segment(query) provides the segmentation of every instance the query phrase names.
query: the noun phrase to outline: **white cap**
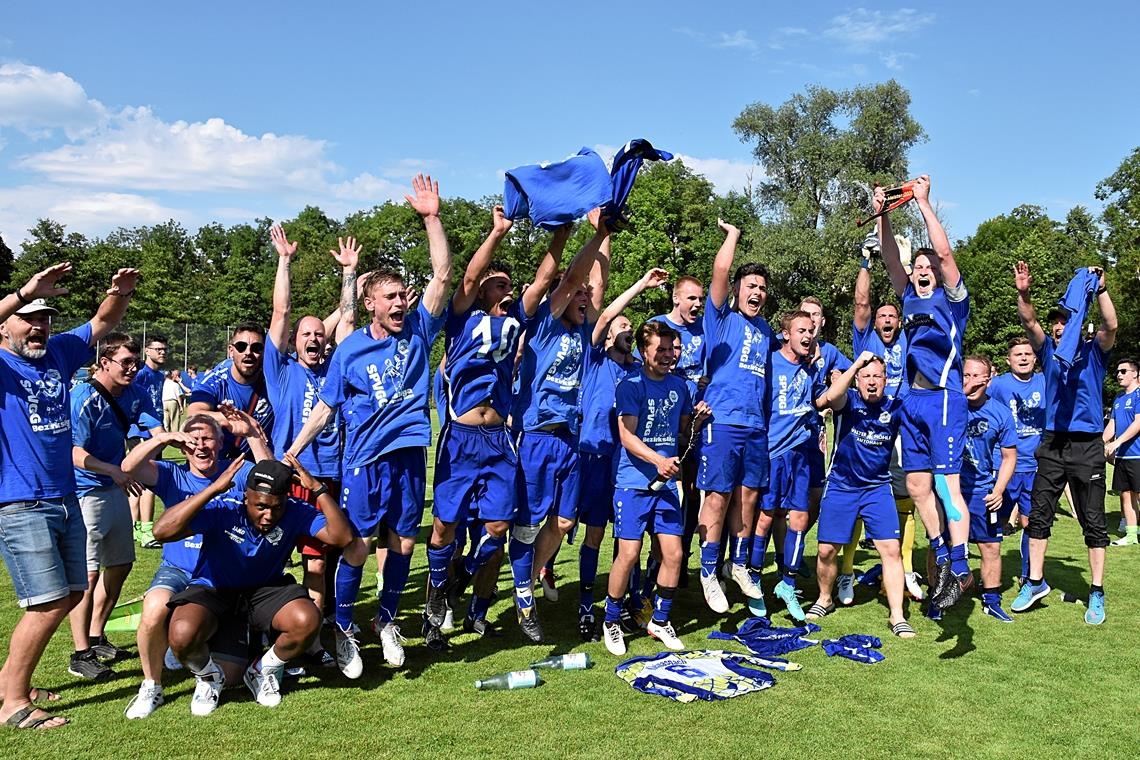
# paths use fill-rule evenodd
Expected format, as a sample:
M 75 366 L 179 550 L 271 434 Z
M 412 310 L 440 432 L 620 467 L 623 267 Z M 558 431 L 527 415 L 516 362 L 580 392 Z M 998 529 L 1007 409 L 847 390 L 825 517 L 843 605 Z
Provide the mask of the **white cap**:
M 14 313 L 23 316 L 44 313 L 48 313 L 53 316 L 57 316 L 59 313 L 58 309 L 48 305 L 45 299 L 38 298 L 23 306 Z

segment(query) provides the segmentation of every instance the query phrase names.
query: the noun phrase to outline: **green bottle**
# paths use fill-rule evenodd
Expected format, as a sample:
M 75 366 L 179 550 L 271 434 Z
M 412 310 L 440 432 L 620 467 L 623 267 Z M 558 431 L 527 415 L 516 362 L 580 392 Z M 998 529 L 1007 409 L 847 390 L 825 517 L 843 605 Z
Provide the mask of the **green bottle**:
M 477 680 L 474 687 L 479 690 L 499 690 L 533 688 L 543 683 L 537 672 L 531 669 L 494 675 L 484 680 Z
M 536 669 L 550 669 L 573 670 L 586 669 L 592 666 L 592 661 L 588 653 L 583 652 L 551 656 L 535 662 L 531 663 L 531 668 Z

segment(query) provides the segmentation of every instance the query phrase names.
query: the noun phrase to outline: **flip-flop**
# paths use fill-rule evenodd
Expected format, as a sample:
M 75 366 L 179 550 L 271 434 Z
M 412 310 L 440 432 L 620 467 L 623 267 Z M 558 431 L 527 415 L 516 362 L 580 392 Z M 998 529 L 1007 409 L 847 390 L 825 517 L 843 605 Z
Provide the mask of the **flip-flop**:
M 836 611 L 836 606 L 833 602 L 831 605 L 825 607 L 817 602 L 812 604 L 805 614 L 805 619 L 819 619 L 828 616 Z
M 891 632 L 896 636 L 903 639 L 907 639 L 914 638 L 917 634 L 908 622 L 906 620 L 890 625 Z
M 49 730 L 62 727 L 71 723 L 67 718 L 50 714 L 34 705 L 30 704 L 14 713 L 4 722 L 7 727 L 23 730 Z M 44 728 L 44 724 L 55 719 L 62 719 L 64 723 Z M 45 713 L 41 718 L 31 718 L 32 714 L 38 710 Z
M 42 688 L 33 686 L 29 690 L 29 698 L 34 702 L 38 702 L 42 700 L 50 703 L 59 701 L 61 698 L 61 694 Z

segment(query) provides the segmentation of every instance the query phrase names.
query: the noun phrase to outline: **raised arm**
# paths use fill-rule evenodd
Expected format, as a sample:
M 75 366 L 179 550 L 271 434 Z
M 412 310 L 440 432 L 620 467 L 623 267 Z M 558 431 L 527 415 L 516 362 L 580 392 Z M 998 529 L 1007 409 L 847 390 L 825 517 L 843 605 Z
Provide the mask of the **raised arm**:
M 956 287 L 961 281 L 961 274 L 956 262 L 948 237 L 930 202 L 930 177 L 924 174 L 916 179 L 913 188 L 915 200 L 923 217 L 931 246 L 939 260 L 944 286 Z
M 495 205 L 492 210 L 493 224 L 490 233 L 469 261 L 463 277 L 452 298 L 452 310 L 457 315 L 465 313 L 474 303 L 480 287 L 480 277 L 490 264 L 495 251 L 512 226 L 512 220 L 505 218 L 503 205 Z
M 272 315 L 267 338 L 272 341 L 277 350 L 283 355 L 289 353 L 288 341 L 290 330 L 291 302 L 291 286 L 290 269 L 291 261 L 297 250 L 297 243 L 289 241 L 280 223 L 271 227 L 271 238 L 278 257 L 272 300 Z
M 592 336 L 592 344 L 598 346 L 604 342 L 610 323 L 639 295 L 647 289 L 657 287 L 664 283 L 668 280 L 668 272 L 659 268 L 653 268 L 648 271 L 635 283 L 611 302 L 602 312 L 595 324 Z
M 856 280 L 854 295 L 853 323 L 857 331 L 865 331 L 873 318 L 873 310 L 871 300 L 871 280 L 870 269 L 874 250 L 876 246 L 881 249 L 882 245 L 874 235 L 868 235 L 861 247 L 861 256 L 860 267 Z M 876 186 L 872 203 L 874 212 L 879 213 L 884 199 L 882 188 Z
M 1095 271 L 1099 274 L 1097 296 L 1097 301 L 1102 320 L 1101 326 L 1096 334 L 1096 338 L 1102 351 L 1106 353 L 1114 347 L 1116 334 L 1119 326 L 1115 306 L 1107 290 L 1104 271 L 1098 267 L 1090 267 L 1090 271 Z
M 158 434 L 141 442 L 128 452 L 121 465 L 121 470 L 129 476 L 147 487 L 152 487 L 157 483 L 158 475 L 158 469 L 154 460 L 168 445 L 174 445 L 184 449 L 193 445 L 187 433 L 166 431 Z
M 327 423 L 333 412 L 332 408 L 322 401 L 318 401 L 317 405 L 313 409 L 308 420 L 298 434 L 286 453 L 297 456 L 308 446 Z
M 213 499 L 229 490 L 232 486 L 234 478 L 245 464 L 245 460 L 239 457 L 208 486 L 200 492 L 175 505 L 166 507 L 153 527 L 153 534 L 156 540 L 164 543 L 179 540 L 193 534 L 190 525 L 195 515 Z
M 738 228 L 718 218 L 718 226 L 725 234 L 725 238 L 713 261 L 712 274 L 709 286 L 709 297 L 711 301 L 717 308 L 721 308 L 726 301 L 731 291 L 731 271 L 738 242 L 741 234 Z
M 118 270 L 112 278 L 111 287 L 106 291 L 107 295 L 90 321 L 91 331 L 90 346 L 95 347 L 99 341 L 120 324 L 139 280 L 139 269 L 123 268 Z
M 893 289 L 897 297 L 901 298 L 905 290 L 908 280 L 906 270 L 902 263 L 898 245 L 895 239 L 888 215 L 884 214 L 877 219 L 877 228 L 883 261 Z M 874 192 L 873 205 L 877 212 L 885 202 L 885 194 L 882 187 L 876 187 Z
M 841 411 L 847 404 L 847 392 L 859 370 L 876 358 L 872 352 L 864 350 L 856 359 L 849 368 L 831 382 L 823 394 L 815 399 L 815 404 L 818 409 L 828 408 L 834 411 Z
M 296 456 L 287 453 L 284 458 L 285 463 L 294 469 L 301 486 L 313 493 L 319 493 L 317 503 L 326 520 L 326 526 L 317 532 L 314 537 L 326 544 L 342 548 L 348 545 L 353 539 L 352 529 L 347 518 L 339 506 L 338 495 L 335 496 L 305 469 Z
M 595 235 L 588 240 L 574 257 L 557 288 L 549 296 L 552 317 L 560 318 L 569 304 L 576 291 L 587 279 L 593 267 L 602 245 L 610 234 L 604 222 L 600 218 L 600 209 L 595 209 L 590 212 L 591 221 L 596 227 Z
M 335 340 L 338 345 L 355 330 L 356 322 L 358 291 L 357 267 L 362 249 L 353 236 L 338 239 L 338 251 L 328 251 L 341 267 L 342 273 L 342 283 L 340 299 L 337 310 L 325 320 L 326 336 L 333 334 L 335 327 Z
M 441 316 L 446 305 L 451 274 L 451 255 L 442 223 L 439 216 L 440 204 L 438 185 L 432 178 L 421 174 L 414 178 L 412 184 L 415 195 L 405 195 L 405 199 L 413 207 L 423 220 L 427 234 L 433 275 L 422 295 L 423 304 L 432 316 Z
M 522 294 L 521 301 L 524 313 L 530 318 L 534 315 L 550 287 L 559 270 L 563 253 L 567 242 L 573 229 L 572 224 L 565 224 L 554 230 L 550 244 L 539 265 L 532 283 Z
M 52 266 L 32 276 L 27 282 L 0 300 L 0 324 L 23 306 L 39 298 L 46 298 L 65 295 L 69 292 L 67 288 L 57 286 L 58 280 L 72 272 L 74 267 L 68 262 L 64 262 Z
M 1017 304 L 1018 315 L 1028 339 L 1035 352 L 1040 350 L 1044 344 L 1046 337 L 1044 330 L 1038 321 L 1036 310 L 1032 303 L 1029 291 L 1032 283 L 1031 273 L 1026 262 L 1018 261 L 1014 268 L 1015 287 L 1018 295 Z
M 587 308 L 587 321 L 596 323 L 599 319 L 603 306 L 611 268 L 611 237 L 606 237 L 601 243 L 593 265 L 590 271 L 589 280 L 591 292 L 590 298 Z

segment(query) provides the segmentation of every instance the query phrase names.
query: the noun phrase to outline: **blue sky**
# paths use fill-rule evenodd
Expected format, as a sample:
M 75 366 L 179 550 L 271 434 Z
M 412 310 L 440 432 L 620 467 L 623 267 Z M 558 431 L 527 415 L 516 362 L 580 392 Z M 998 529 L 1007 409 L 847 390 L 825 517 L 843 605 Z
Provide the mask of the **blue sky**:
M 912 152 L 912 171 L 930 173 L 953 237 L 967 236 L 982 221 L 1022 203 L 1040 204 L 1059 219 L 1077 202 L 1099 210 L 1092 190 L 1140 141 L 1140 86 L 1134 60 L 1140 12 L 1132 3 L 926 3 L 921 6 L 817 3 L 539 3 L 498 13 L 481 3 L 385 4 L 230 3 L 207 0 L 192 6 L 163 3 L 8 3 L 0 12 L 0 235 L 15 247 L 38 216 L 50 216 L 88 234 L 175 217 L 192 228 L 212 220 L 230 224 L 263 216 L 286 218 L 312 203 L 337 216 L 401 195 L 413 171 L 427 169 L 440 179 L 443 193 L 475 198 L 502 191 L 501 171 L 523 163 L 558 159 L 584 146 L 615 146 L 638 135 L 680 155 L 724 191 L 763 173 L 730 128 L 733 118 L 750 102 L 778 104 L 810 83 L 838 89 L 895 78 L 912 92 L 912 111 L 930 137 Z

